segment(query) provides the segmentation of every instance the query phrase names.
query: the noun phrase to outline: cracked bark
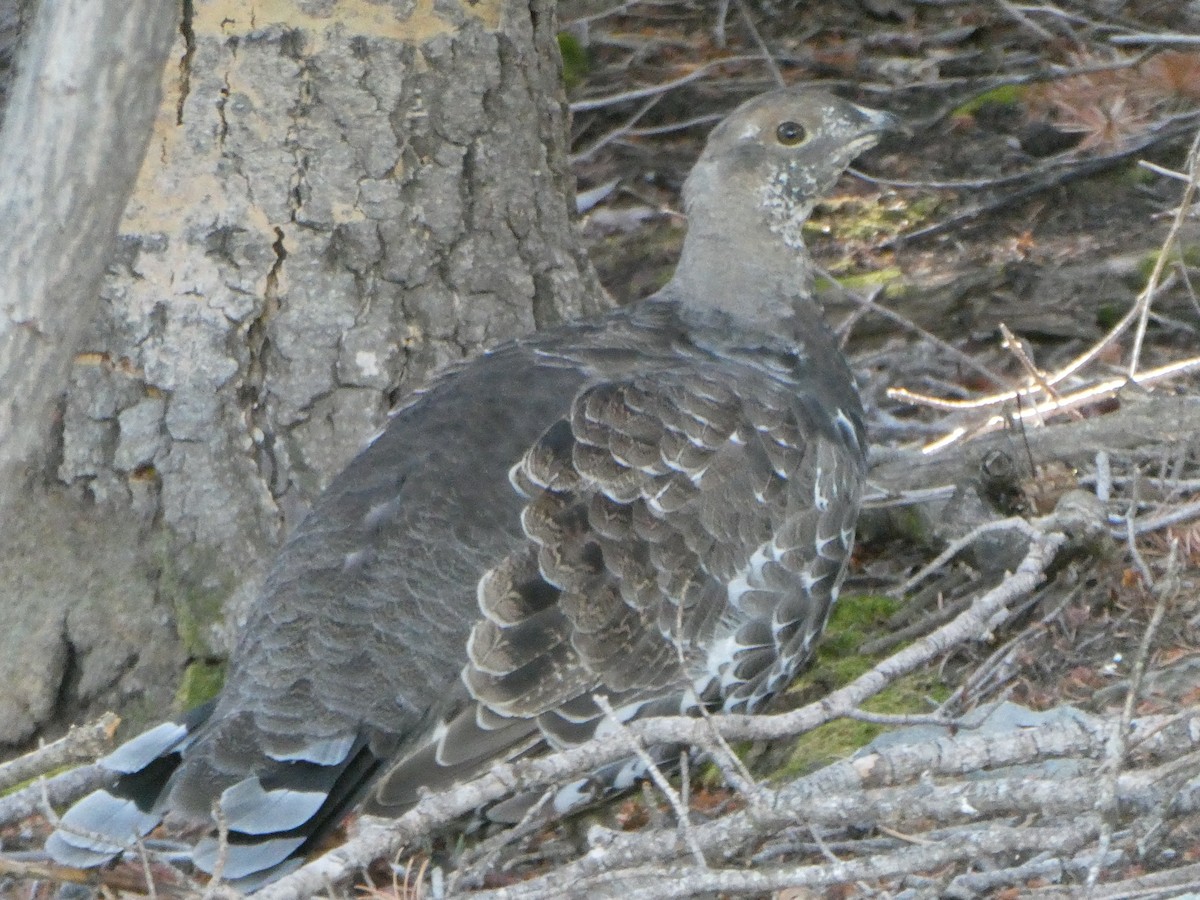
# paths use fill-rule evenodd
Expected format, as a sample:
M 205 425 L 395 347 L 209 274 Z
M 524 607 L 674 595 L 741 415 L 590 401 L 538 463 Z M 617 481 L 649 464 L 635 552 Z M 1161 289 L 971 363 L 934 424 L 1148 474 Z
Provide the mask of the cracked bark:
M 382 423 L 390 400 L 441 363 L 598 306 L 602 296 L 571 227 L 565 125 L 550 1 L 284 3 L 279 22 L 231 0 L 187 2 L 164 79 L 164 101 L 101 295 L 101 310 L 88 327 L 73 365 L 58 431 L 47 444 L 35 533 L 19 550 L 26 561 L 44 544 L 49 561 L 23 583 L 13 602 L 43 609 L 52 595 L 74 595 L 56 646 L 40 648 L 45 657 L 77 660 L 30 682 L 29 693 L 45 701 L 25 721 L 44 726 L 112 707 L 147 719 L 163 713 L 187 660 L 218 657 L 228 645 L 222 622 L 236 622 L 279 542 L 328 480 Z M 68 559 L 86 545 L 87 571 L 103 573 L 116 587 L 101 600 Z M 95 624 L 93 616 L 129 624 L 129 636 Z M 29 733 L 0 726 L 0 741 L 23 741 Z M 75 537 L 53 540 L 68 519 Z

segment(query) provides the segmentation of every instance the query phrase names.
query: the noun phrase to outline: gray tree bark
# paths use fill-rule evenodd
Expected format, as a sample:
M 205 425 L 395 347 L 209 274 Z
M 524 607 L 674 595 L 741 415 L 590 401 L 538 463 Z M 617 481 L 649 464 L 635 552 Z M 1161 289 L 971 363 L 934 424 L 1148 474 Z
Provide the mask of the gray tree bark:
M 8 735 L 26 737 L 36 716 L 47 714 L 55 695 L 35 686 L 49 684 L 67 669 L 64 652 L 54 657 L 39 652 L 62 626 L 61 615 L 46 617 L 36 591 L 25 590 L 39 560 L 24 559 L 32 521 L 24 491 L 29 469 L 52 445 L 51 428 L 69 361 L 97 307 L 97 294 L 121 215 L 145 151 L 150 125 L 160 102 L 159 79 L 176 18 L 173 7 L 158 0 L 42 3 L 28 31 L 19 73 L 5 93 L 4 127 L 0 134 L 0 218 L 5 239 L 0 242 L 0 518 L 1 546 L 16 550 L 0 560 L 1 609 L 7 626 L 0 634 L 0 650 L 7 661 L 0 676 L 10 689 L 0 694 L 0 718 Z M 6 8 L 2 21 L 6 72 L 29 7 Z M 71 554 L 53 564 L 70 568 Z
M 0 741 L 20 742 L 42 727 L 112 706 L 140 720 L 162 714 L 185 669 L 198 674 L 228 646 L 222 623 L 252 598 L 273 550 L 330 478 L 380 425 L 392 400 L 438 365 L 515 335 L 593 310 L 604 301 L 571 225 L 565 121 L 550 0 L 399 0 L 332 3 L 308 0 L 270 6 L 279 21 L 263 21 L 251 6 L 222 0 L 197 0 L 187 6 L 165 82 L 165 96 L 101 297 L 101 311 L 91 322 L 72 366 L 60 423 L 42 450 L 47 476 L 23 527 L 0 548 L 0 614 L 29 622 L 0 642 L 0 683 L 19 684 L 0 713 Z
M 13 225 L 0 249 L 0 398 L 0 512 L 10 508 L 35 448 L 45 443 L 51 411 L 69 358 L 96 304 L 96 294 L 116 229 L 144 153 L 149 126 L 160 99 L 157 87 L 175 17 L 160 0 L 98 3 L 76 1 L 42 4 L 34 23 L 0 137 L 0 221 Z

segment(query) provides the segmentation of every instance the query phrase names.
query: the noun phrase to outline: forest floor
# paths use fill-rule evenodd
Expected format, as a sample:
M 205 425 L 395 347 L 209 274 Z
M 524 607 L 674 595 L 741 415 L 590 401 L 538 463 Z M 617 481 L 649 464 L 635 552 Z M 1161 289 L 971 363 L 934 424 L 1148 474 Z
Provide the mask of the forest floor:
M 669 277 L 683 234 L 678 192 L 712 125 L 739 102 L 783 82 L 817 82 L 864 105 L 896 113 L 908 128 L 867 153 L 814 215 L 808 233 L 827 307 L 860 379 L 874 447 L 871 487 L 851 576 L 813 665 L 775 709 L 800 722 L 782 739 L 744 740 L 731 757 L 696 772 L 683 794 L 689 823 L 679 824 L 678 798 L 650 789 L 565 828 L 527 830 L 523 840 L 466 846 L 448 889 L 487 898 L 732 896 L 799 897 L 1173 897 L 1200 884 L 1200 761 L 1200 300 L 1200 217 L 1194 191 L 1200 86 L 1200 4 L 1172 0 L 1024 5 L 943 0 L 861 0 L 845 3 L 564 0 L 560 14 L 583 230 L 602 281 L 618 303 L 649 294 Z M 376 896 L 428 896 L 382 877 Z M 737 787 L 743 762 L 770 794 Z M 914 756 L 940 736 L 936 759 Z M 836 764 L 870 743 L 871 755 Z M 702 851 L 713 868 L 691 864 Z

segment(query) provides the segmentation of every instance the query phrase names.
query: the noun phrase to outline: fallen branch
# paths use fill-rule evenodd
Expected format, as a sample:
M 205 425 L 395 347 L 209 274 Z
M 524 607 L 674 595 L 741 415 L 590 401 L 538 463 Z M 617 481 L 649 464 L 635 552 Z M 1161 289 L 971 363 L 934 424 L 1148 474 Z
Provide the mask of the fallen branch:
M 1091 813 L 1096 805 L 1095 778 L 1090 776 L 1034 778 L 1023 772 L 1008 777 L 930 784 L 932 778 L 970 774 L 986 769 L 1066 757 L 1103 758 L 1115 719 L 1070 720 L 1004 736 L 967 734 L 892 747 L 835 765 L 771 793 L 752 807 L 695 828 L 692 838 L 709 853 L 728 862 L 740 856 L 749 845 L 796 824 L 841 827 L 852 821 L 858 829 L 886 824 L 891 830 L 928 819 L 940 824 L 977 820 L 978 826 L 994 827 L 994 817 L 1012 814 L 1074 818 Z M 558 896 L 563 884 L 583 884 L 600 875 L 683 859 L 689 850 L 671 828 L 629 833 L 605 833 L 581 859 L 505 891 L 479 893 L 479 898 L 522 900 Z M 1143 811 L 1177 801 L 1179 794 L 1161 782 L 1174 763 L 1159 768 L 1125 773 L 1114 783 L 1116 801 L 1126 810 Z M 897 784 L 919 778 L 919 784 L 870 788 L 880 779 Z M 1149 730 L 1154 724 L 1146 721 L 1137 730 Z M 1181 738 L 1185 730 L 1173 730 Z
M 90 765 L 68 771 L 49 779 L 31 785 L 0 798 L 0 824 L 8 824 L 41 812 L 45 801 L 54 806 L 61 806 L 74 801 L 111 780 L 113 774 L 98 765 Z
M 1090 840 L 1098 826 L 1095 816 L 1079 818 L 1071 828 L 1016 828 L 992 825 L 984 832 L 970 832 L 936 843 L 920 845 L 894 853 L 873 855 L 863 859 L 812 866 L 744 868 L 706 871 L 695 867 L 662 865 L 605 872 L 585 881 L 558 881 L 545 891 L 525 892 L 522 885 L 476 894 L 479 900 L 549 900 L 563 896 L 566 888 L 578 896 L 619 897 L 623 900 L 666 900 L 713 892 L 765 892 L 801 887 L 816 887 L 865 880 L 874 880 L 934 869 L 958 861 L 977 858 L 982 855 L 1037 850 L 1072 850 Z
M 61 739 L 23 755 L 0 766 L 0 792 L 6 791 L 16 785 L 65 766 L 96 758 L 111 746 L 116 729 L 121 721 L 114 713 L 107 713 L 98 720 L 83 726 L 73 728 Z

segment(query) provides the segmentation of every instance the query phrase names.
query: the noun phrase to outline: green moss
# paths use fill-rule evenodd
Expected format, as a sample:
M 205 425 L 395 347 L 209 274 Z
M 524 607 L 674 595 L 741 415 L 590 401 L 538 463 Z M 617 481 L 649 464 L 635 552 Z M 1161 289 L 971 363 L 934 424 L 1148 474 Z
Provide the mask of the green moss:
M 862 708 L 867 711 L 883 714 L 895 715 L 928 714 L 933 704 L 940 703 L 948 698 L 952 692 L 949 686 L 936 677 L 936 671 L 922 671 L 912 673 L 900 679 L 883 691 L 863 703 Z
M 211 642 L 212 628 L 223 621 L 224 601 L 233 593 L 233 578 L 223 566 L 220 556 L 214 551 L 194 551 L 188 561 L 164 551 L 161 555 L 162 565 L 159 587 L 161 593 L 173 601 L 177 632 L 189 658 L 208 659 L 218 655 Z
M 1103 329 L 1109 329 L 1116 325 L 1128 310 L 1128 307 L 1123 307 L 1117 304 L 1107 303 L 1097 307 L 1095 316 L 1097 325 Z
M 718 790 L 729 785 L 719 766 L 706 758 L 690 772 L 691 782 L 696 789 Z M 753 747 L 753 742 L 738 742 L 730 744 L 730 748 L 736 757 L 744 762 L 750 754 Z
M 834 607 L 824 634 L 818 646 L 815 663 L 809 671 L 830 689 L 842 686 L 860 676 L 871 668 L 876 660 L 860 653 L 859 648 L 898 610 L 899 602 L 884 595 L 845 595 Z
M 862 654 L 859 649 L 867 641 L 881 632 L 889 619 L 899 607 L 899 602 L 892 598 L 879 595 L 844 595 L 834 607 L 827 625 L 816 651 L 814 661 L 793 683 L 789 691 L 802 702 L 817 698 L 854 680 L 869 670 L 878 659 Z
M 1162 176 L 1134 162 L 1114 170 L 1114 174 L 1124 183 L 1135 186 L 1152 185 L 1160 181 Z
M 827 626 L 831 628 L 850 627 L 868 627 L 883 624 L 900 609 L 900 601 L 885 595 L 863 594 L 861 595 L 848 595 L 842 598 L 835 604 Z
M 50 769 L 43 773 L 32 777 L 28 779 L 16 782 L 12 786 L 0 791 L 0 796 L 8 796 L 40 782 L 41 778 L 50 779 L 58 775 L 79 768 L 78 764 L 74 762 L 69 762 L 60 766 Z
M 920 505 L 915 504 L 908 506 L 897 506 L 890 509 L 887 516 L 888 528 L 888 535 L 893 538 L 909 542 L 919 546 L 927 545 L 931 540 L 930 520 L 923 514 Z
M 564 85 L 569 89 L 574 88 L 584 80 L 591 70 L 591 61 L 587 50 L 575 36 L 568 32 L 560 32 L 557 36 L 558 44 L 562 60 L 562 68 Z
M 867 672 L 882 659 L 882 655 L 866 655 L 860 651 L 864 643 L 883 634 L 889 627 L 889 622 L 901 606 L 901 601 L 881 594 L 846 595 L 835 605 L 812 665 L 795 683 L 790 692 L 802 699 L 815 699 L 849 683 Z M 846 756 L 863 746 L 884 730 L 885 726 L 854 720 L 837 720 L 800 737 L 794 742 L 787 760 L 776 772 L 780 777 L 794 777 Z M 899 680 L 862 705 L 865 710 L 883 714 L 900 715 L 930 712 L 931 704 L 945 700 L 951 692 L 932 670 L 913 673 Z
M 1006 106 L 1016 106 L 1021 103 L 1028 89 L 1027 85 L 1018 85 L 1006 84 L 989 90 L 974 97 L 958 107 L 952 112 L 952 116 L 967 116 L 976 114 L 981 108 L 989 105 Z
M 804 224 L 804 230 L 816 243 L 824 239 L 831 239 L 835 242 L 864 242 L 873 243 L 899 235 L 929 221 L 942 203 L 941 199 L 932 195 L 912 196 L 908 194 L 887 193 L 876 198 L 841 196 L 827 199 L 818 204 L 809 220 Z
M 218 693 L 223 685 L 226 669 L 221 653 L 212 641 L 215 630 L 223 621 L 225 602 L 234 590 L 234 580 L 217 551 L 189 549 L 172 553 L 164 549 L 160 555 L 161 567 L 158 586 L 161 595 L 169 598 L 173 606 L 176 631 L 184 649 L 187 663 L 175 693 L 177 709 L 188 710 L 210 699 Z M 151 711 L 150 721 L 161 718 L 161 709 Z
M 849 275 L 838 276 L 835 280 L 840 287 L 847 290 L 856 290 L 888 284 L 902 277 L 903 271 L 895 267 L 887 267 L 878 270 Z M 818 277 L 816 281 L 817 290 L 830 290 L 833 286 L 829 280 L 823 277 Z
M 225 664 L 216 662 L 197 660 L 188 664 L 176 693 L 177 707 L 183 710 L 190 709 L 214 697 L 223 686 L 225 675 Z
M 818 664 L 821 668 L 820 678 L 832 689 L 851 682 L 869 671 L 873 664 L 873 660 L 866 656 L 854 653 L 846 648 L 861 646 L 862 636 L 855 632 L 851 631 L 841 635 L 835 656 L 831 648 L 828 656 L 823 658 L 818 653 Z
M 847 757 L 867 744 L 885 730 L 887 726 L 850 719 L 839 719 L 801 736 L 794 742 L 790 756 L 774 775 L 779 778 L 792 778 L 805 774 L 830 763 Z M 951 694 L 950 688 L 938 679 L 934 671 L 921 671 L 906 676 L 863 704 L 863 710 L 880 714 L 895 715 L 929 714 L 932 703 L 944 702 Z
M 1168 258 L 1168 266 L 1182 261 L 1189 268 L 1200 268 L 1200 244 L 1173 247 L 1172 254 Z M 1159 249 L 1146 254 L 1138 263 L 1138 271 L 1141 285 L 1145 285 L 1162 255 Z
M 882 726 L 855 720 L 841 719 L 830 723 L 801 736 L 794 742 L 791 755 L 774 775 L 781 780 L 798 777 L 837 760 L 845 758 L 874 739 L 883 730 Z
M 911 198 L 908 202 L 907 209 L 909 215 L 921 221 L 925 221 L 933 217 L 943 205 L 943 200 L 939 195 L 930 194 Z

